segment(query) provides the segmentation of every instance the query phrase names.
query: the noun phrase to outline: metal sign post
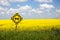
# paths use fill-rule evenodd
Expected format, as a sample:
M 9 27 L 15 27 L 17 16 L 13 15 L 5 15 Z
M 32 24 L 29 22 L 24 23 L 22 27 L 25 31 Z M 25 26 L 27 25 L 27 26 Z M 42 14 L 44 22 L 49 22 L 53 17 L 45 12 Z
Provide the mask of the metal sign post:
M 20 21 L 21 23 L 22 18 L 23 19 L 17 12 L 15 15 L 11 17 L 11 20 L 15 23 L 16 27 L 15 30 L 19 29 L 18 28 L 17 26 Z
M 16 23 L 16 27 L 15 30 L 19 29 L 18 28 Z

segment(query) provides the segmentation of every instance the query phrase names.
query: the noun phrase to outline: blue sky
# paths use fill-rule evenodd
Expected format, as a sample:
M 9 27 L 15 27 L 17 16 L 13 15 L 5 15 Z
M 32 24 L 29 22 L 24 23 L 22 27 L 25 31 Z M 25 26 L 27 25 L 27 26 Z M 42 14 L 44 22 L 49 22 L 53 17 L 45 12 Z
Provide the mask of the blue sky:
M 60 0 L 0 0 L 0 19 L 9 19 L 17 12 L 25 19 L 33 19 L 46 18 L 60 18 Z

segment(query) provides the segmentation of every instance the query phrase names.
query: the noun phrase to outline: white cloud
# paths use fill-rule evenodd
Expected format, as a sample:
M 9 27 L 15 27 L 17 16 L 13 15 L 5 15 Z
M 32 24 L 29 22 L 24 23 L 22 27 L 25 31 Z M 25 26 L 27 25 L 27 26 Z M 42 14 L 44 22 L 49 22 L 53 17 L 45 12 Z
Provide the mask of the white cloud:
M 32 9 L 32 12 L 35 13 L 42 13 L 44 12 L 38 9 Z
M 14 13 L 13 14 L 17 12 L 22 13 L 24 13 L 28 12 L 28 14 L 30 10 L 31 10 L 33 9 L 29 6 L 27 5 L 25 6 L 21 6 L 15 9 L 16 8 L 11 8 L 7 11 L 7 15 L 8 14 Z M 23 15 L 24 15 L 25 14 L 23 14 Z
M 0 6 L 0 14 L 5 15 L 3 16 L 8 15 L 6 16 L 11 17 L 11 15 L 15 14 L 17 11 L 19 13 L 26 18 L 29 17 L 27 18 L 32 17 L 44 17 L 46 13 L 47 16 L 51 14 L 48 13 L 50 13 L 50 9 L 48 12 L 45 10 L 44 12 L 44 9 L 42 10 L 38 8 L 35 8 L 37 9 L 30 7 L 32 6 L 26 5 L 25 6 L 21 6 L 16 8 L 8 8 L 10 9 L 4 8 Z M 47 7 L 49 9 L 51 8 Z M 43 8 L 44 8 L 46 7 L 42 7 Z M 40 8 L 41 8 L 41 7 L 40 7 Z
M 7 8 L 4 8 L 0 6 L 0 10 L 1 14 L 5 14 L 3 13 L 7 11 Z
M 9 8 L 11 9 L 7 9 L 9 10 L 6 12 L 9 16 L 9 14 L 13 14 L 20 11 L 19 10 L 19 9 Z
M 32 9 L 32 7 L 27 5 L 25 6 L 21 6 L 19 9 L 19 10 L 24 11 L 28 11 Z
M 4 8 L 0 6 L 0 11 L 3 10 L 4 10 Z
M 0 12 L 0 15 L 4 15 L 6 13 L 4 12 Z
M 28 5 L 24 5 L 26 6 L 21 6 L 15 9 L 16 8 L 11 8 L 7 10 L 5 8 L 1 7 L 0 8 L 1 14 L 5 14 L 6 12 L 7 15 L 16 13 L 17 12 L 18 12 L 25 16 L 26 14 L 31 15 L 33 14 L 31 13 L 35 14 L 34 13 L 38 14 L 42 13 L 42 11 L 38 9 L 34 9 L 30 6 Z M 1 11 L 1 9 L 2 9 L 2 10 Z
M 28 0 L 8 0 L 11 2 L 26 2 Z
M 54 6 L 50 4 L 41 4 L 40 7 L 42 9 L 50 9 L 54 8 Z
M 58 13 L 60 13 L 60 9 L 55 11 Z
M 9 6 L 10 5 L 8 1 L 9 0 L 0 0 L 0 5 Z
M 41 2 L 52 2 L 54 0 L 36 0 L 34 1 Z
M 60 9 L 56 9 L 56 13 L 55 13 L 58 17 L 60 14 Z

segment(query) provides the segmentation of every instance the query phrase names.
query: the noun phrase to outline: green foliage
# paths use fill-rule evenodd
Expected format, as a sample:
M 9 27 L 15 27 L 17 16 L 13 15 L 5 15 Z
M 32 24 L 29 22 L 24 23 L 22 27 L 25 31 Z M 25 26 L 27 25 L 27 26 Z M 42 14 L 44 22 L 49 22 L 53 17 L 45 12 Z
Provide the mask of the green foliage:
M 52 28 L 51 30 L 47 30 L 35 31 L 4 31 L 0 30 L 0 40 L 60 40 L 60 29 Z

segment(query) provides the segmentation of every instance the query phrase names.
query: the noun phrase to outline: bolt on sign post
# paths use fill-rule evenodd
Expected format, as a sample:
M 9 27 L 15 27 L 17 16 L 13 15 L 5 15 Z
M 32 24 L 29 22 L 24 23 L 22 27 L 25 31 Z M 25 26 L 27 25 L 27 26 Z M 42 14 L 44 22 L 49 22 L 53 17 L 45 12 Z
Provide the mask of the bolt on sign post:
M 19 14 L 20 13 L 15 13 L 17 14 L 13 14 L 15 15 L 11 17 L 11 20 L 15 23 L 16 27 L 15 30 L 19 29 L 18 28 L 17 26 L 20 21 L 21 23 L 22 18 L 23 19 Z

